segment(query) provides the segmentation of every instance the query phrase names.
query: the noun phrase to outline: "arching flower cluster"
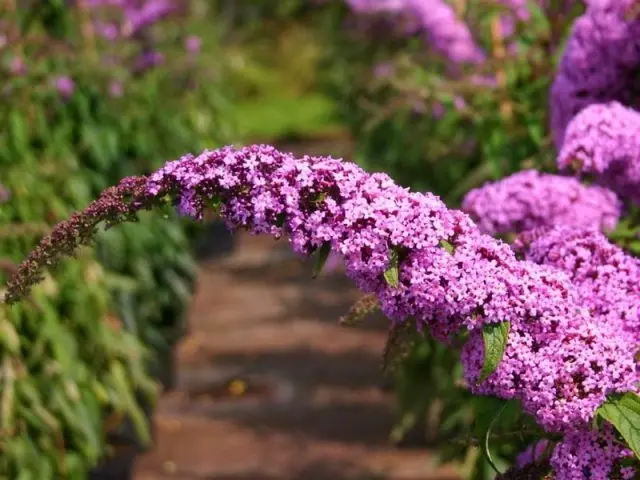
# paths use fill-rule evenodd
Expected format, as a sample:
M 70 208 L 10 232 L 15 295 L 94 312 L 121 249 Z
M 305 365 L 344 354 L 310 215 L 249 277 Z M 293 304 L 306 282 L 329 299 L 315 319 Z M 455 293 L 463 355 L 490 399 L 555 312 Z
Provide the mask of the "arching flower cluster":
M 175 161 L 152 176 L 148 185 L 151 195 L 178 194 L 182 212 L 198 217 L 205 205 L 202 199 L 215 198 L 221 202 L 221 212 L 232 228 L 245 227 L 255 233 L 288 234 L 296 251 L 306 255 L 326 244 L 343 257 L 347 273 L 365 293 L 375 293 L 385 314 L 396 323 L 412 318 L 444 341 L 463 329 L 472 332 L 462 354 L 466 377 L 474 392 L 519 399 L 525 409 L 548 431 L 569 434 L 566 441 L 557 445 L 552 461 L 559 479 L 570 479 L 576 471 L 571 459 L 573 440 L 584 442 L 596 408 L 613 392 L 634 391 L 639 378 L 634 359 L 637 349 L 637 309 L 629 309 L 636 317 L 621 315 L 619 299 L 628 297 L 636 284 L 637 263 L 593 232 L 603 258 L 602 263 L 628 265 L 615 274 L 606 274 L 611 268 L 601 265 L 597 285 L 572 281 L 558 267 L 573 273 L 564 266 L 517 260 L 509 247 L 480 233 L 463 213 L 448 210 L 435 196 L 412 193 L 395 185 L 385 174 L 369 175 L 353 165 L 326 158 L 294 158 L 268 147 L 252 147 L 238 150 L 225 149 Z M 505 355 L 497 370 L 484 381 L 479 381 L 484 361 L 482 325 L 509 320 L 511 329 Z M 618 459 L 629 454 L 628 450 L 611 448 L 611 455 L 588 460 L 596 469 L 611 470 Z M 399 259 L 398 286 L 390 285 L 383 275 L 396 251 Z M 583 301 L 588 294 L 594 297 L 592 304 Z M 580 273 L 592 279 L 593 272 Z M 441 248 L 446 241 L 453 249 Z
M 581 290 L 557 267 L 519 260 L 508 245 L 483 234 L 463 212 L 449 210 L 437 197 L 398 187 L 386 174 L 368 174 L 354 164 L 323 157 L 296 158 L 263 145 L 237 149 L 229 147 L 173 161 L 147 179 L 128 179 L 82 212 L 56 228 L 22 266 L 8 288 L 8 301 L 21 297 L 40 269 L 55 259 L 55 250 L 71 251 L 74 243 L 89 237 L 97 220 L 114 215 L 127 218 L 133 211 L 174 198 L 183 213 L 199 219 L 205 208 L 215 204 L 231 229 L 244 228 L 256 234 L 287 235 L 295 252 L 306 255 L 328 247 L 343 258 L 347 274 L 363 292 L 376 295 L 385 314 L 396 324 L 414 318 L 420 328 L 426 328 L 443 341 L 464 330 L 471 332 L 462 354 L 466 377 L 474 392 L 517 399 L 546 431 L 565 433 L 587 431 L 596 409 L 610 393 L 633 391 L 639 379 L 634 360 L 636 346 L 619 327 L 602 322 L 598 311 L 583 305 Z M 494 373 L 480 381 L 483 358 L 482 327 L 509 319 L 511 329 L 504 357 Z M 397 281 L 389 281 L 388 270 L 396 268 Z
M 580 300 L 609 332 L 616 332 L 637 352 L 640 341 L 640 260 L 629 256 L 621 249 L 609 242 L 600 232 L 563 226 L 552 228 L 542 228 L 523 233 L 513 245 L 527 260 L 540 264 L 552 266 L 567 273 L 578 290 Z M 550 460 L 557 477 L 564 479 L 600 478 L 605 479 L 612 478 L 615 470 L 617 478 L 632 479 L 637 472 L 629 467 L 624 468 L 618 461 L 633 454 L 616 440 L 611 430 L 607 429 L 603 432 L 595 432 L 584 429 L 567 434 L 556 446 Z M 576 355 L 575 361 L 578 365 L 585 360 Z M 524 459 L 528 458 L 525 451 Z
M 492 235 L 511 233 L 518 233 L 540 227 L 559 225 L 609 230 L 614 229 L 620 217 L 622 204 L 614 193 L 604 188 L 584 185 L 574 178 L 542 173 L 532 170 L 520 172 L 496 182 L 487 184 L 471 191 L 464 198 L 462 207 L 475 221 L 484 232 Z

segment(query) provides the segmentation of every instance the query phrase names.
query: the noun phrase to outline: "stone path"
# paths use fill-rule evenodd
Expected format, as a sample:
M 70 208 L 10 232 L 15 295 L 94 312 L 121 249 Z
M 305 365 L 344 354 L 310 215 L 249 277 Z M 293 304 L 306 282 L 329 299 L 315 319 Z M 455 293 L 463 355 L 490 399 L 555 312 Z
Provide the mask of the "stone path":
M 136 480 L 193 479 L 411 479 L 454 480 L 458 478 L 450 469 L 435 469 L 427 452 L 422 450 L 397 450 L 387 444 L 387 435 L 394 419 L 393 396 L 381 390 L 380 355 L 384 344 L 385 330 L 381 318 L 359 329 L 340 327 L 336 321 L 358 294 L 339 272 L 327 274 L 316 280 L 310 279 L 310 263 L 290 258 L 284 245 L 267 238 L 239 236 L 236 251 L 226 260 L 203 264 L 197 294 L 191 312 L 191 332 L 179 349 L 179 389 L 163 397 L 156 417 L 157 443 L 155 450 L 139 461 Z

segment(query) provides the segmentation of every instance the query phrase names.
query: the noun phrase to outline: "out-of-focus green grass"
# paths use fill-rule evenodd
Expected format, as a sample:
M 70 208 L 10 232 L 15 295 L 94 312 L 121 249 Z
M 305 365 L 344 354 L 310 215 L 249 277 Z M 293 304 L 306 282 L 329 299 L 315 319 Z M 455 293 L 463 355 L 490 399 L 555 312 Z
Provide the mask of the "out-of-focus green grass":
M 321 54 L 321 46 L 310 29 L 302 25 L 294 24 L 286 26 L 266 27 L 263 33 L 227 46 L 225 52 L 229 57 L 231 80 L 234 96 L 233 121 L 239 140 L 269 141 L 285 137 L 295 137 L 322 136 L 343 130 L 343 126 L 337 121 L 338 116 L 333 101 L 319 93 L 315 85 L 318 60 Z
M 308 93 L 301 96 L 268 96 L 238 103 L 234 109 L 235 123 L 238 134 L 241 138 L 267 140 L 284 137 L 326 135 L 343 129 L 343 127 L 336 119 L 334 104 L 322 95 L 315 93 Z

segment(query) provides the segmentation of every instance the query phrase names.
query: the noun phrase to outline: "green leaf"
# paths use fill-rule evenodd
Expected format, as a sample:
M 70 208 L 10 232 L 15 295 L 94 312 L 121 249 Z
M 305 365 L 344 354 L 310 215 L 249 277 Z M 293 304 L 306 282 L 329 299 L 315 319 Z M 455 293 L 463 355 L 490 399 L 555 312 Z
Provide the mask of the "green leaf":
M 283 213 L 279 213 L 276 219 L 275 226 L 281 228 L 283 227 L 286 220 L 286 215 Z
M 22 156 L 26 152 L 28 145 L 28 141 L 27 128 L 25 120 L 21 113 L 14 111 L 10 113 L 9 122 L 9 134 L 12 140 L 15 151 Z
M 397 288 L 399 284 L 399 255 L 397 250 L 392 248 L 390 251 L 389 260 L 389 264 L 387 268 L 384 273 L 384 277 L 388 285 L 394 288 Z
M 325 264 L 331 250 L 331 246 L 330 242 L 326 242 L 316 251 L 315 262 L 314 267 L 312 273 L 312 278 L 317 278 Z
M 441 248 L 445 249 L 449 254 L 453 255 L 455 252 L 455 246 L 451 243 L 445 240 L 441 240 L 440 243 Z
M 597 411 L 598 415 L 613 425 L 619 432 L 638 458 L 640 459 L 640 396 L 632 392 L 621 395 L 611 395 L 600 407 Z
M 20 346 L 20 339 L 17 332 L 15 328 L 9 321 L 4 318 L 0 319 L 0 345 L 4 348 L 6 352 L 16 354 L 14 353 L 18 353 Z
M 488 324 L 483 327 L 484 355 L 484 363 L 478 383 L 483 381 L 496 370 L 503 357 L 507 344 L 510 327 L 510 321 L 499 322 L 501 323 Z
M 123 364 L 119 361 L 115 361 L 111 364 L 110 375 L 111 384 L 117 392 L 120 402 L 130 416 L 136 433 L 140 441 L 144 445 L 150 445 L 152 441 L 150 435 L 149 426 L 142 410 L 135 397 L 131 383 L 128 378 L 126 370 Z

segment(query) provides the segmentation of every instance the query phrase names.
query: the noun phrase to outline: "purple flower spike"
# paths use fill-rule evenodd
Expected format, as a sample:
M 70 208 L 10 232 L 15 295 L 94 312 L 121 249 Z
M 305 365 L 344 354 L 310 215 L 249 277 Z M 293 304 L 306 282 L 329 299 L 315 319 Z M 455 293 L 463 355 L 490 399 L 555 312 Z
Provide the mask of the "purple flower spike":
M 559 149 L 563 144 L 567 125 L 582 109 L 592 104 L 609 102 L 615 100 L 627 105 L 632 104 L 635 100 L 632 95 L 637 70 L 640 66 L 640 17 L 631 18 L 627 13 L 635 0 L 590 0 L 586 13 L 576 20 L 559 66 L 558 72 L 551 90 L 551 124 L 556 145 Z
M 640 113 L 615 102 L 604 104 L 594 104 L 584 109 L 572 120 L 567 129 L 564 143 L 557 160 L 560 168 L 571 169 L 594 176 L 597 182 L 610 188 L 624 198 L 636 203 L 640 203 Z
M 510 233 L 518 233 L 539 227 L 561 225 L 579 228 L 583 227 L 595 229 L 614 230 L 621 215 L 622 204 L 614 193 L 602 187 L 582 185 L 576 178 L 541 173 L 534 170 L 523 171 L 471 191 L 465 197 L 462 207 L 478 224 L 483 231 L 492 235 Z
M 73 94 L 75 90 L 75 83 L 72 78 L 66 75 L 62 75 L 57 77 L 53 80 L 53 84 L 56 90 L 61 96 L 65 98 L 69 98 Z
M 11 198 L 11 193 L 4 185 L 0 184 L 0 204 L 2 204 L 8 202 Z
M 124 93 L 124 88 L 122 82 L 117 80 L 115 80 L 109 83 L 109 95 L 114 98 L 118 98 L 121 97 Z
M 185 39 L 184 44 L 186 51 L 192 54 L 196 54 L 200 52 L 202 44 L 202 40 L 199 36 L 191 35 Z

